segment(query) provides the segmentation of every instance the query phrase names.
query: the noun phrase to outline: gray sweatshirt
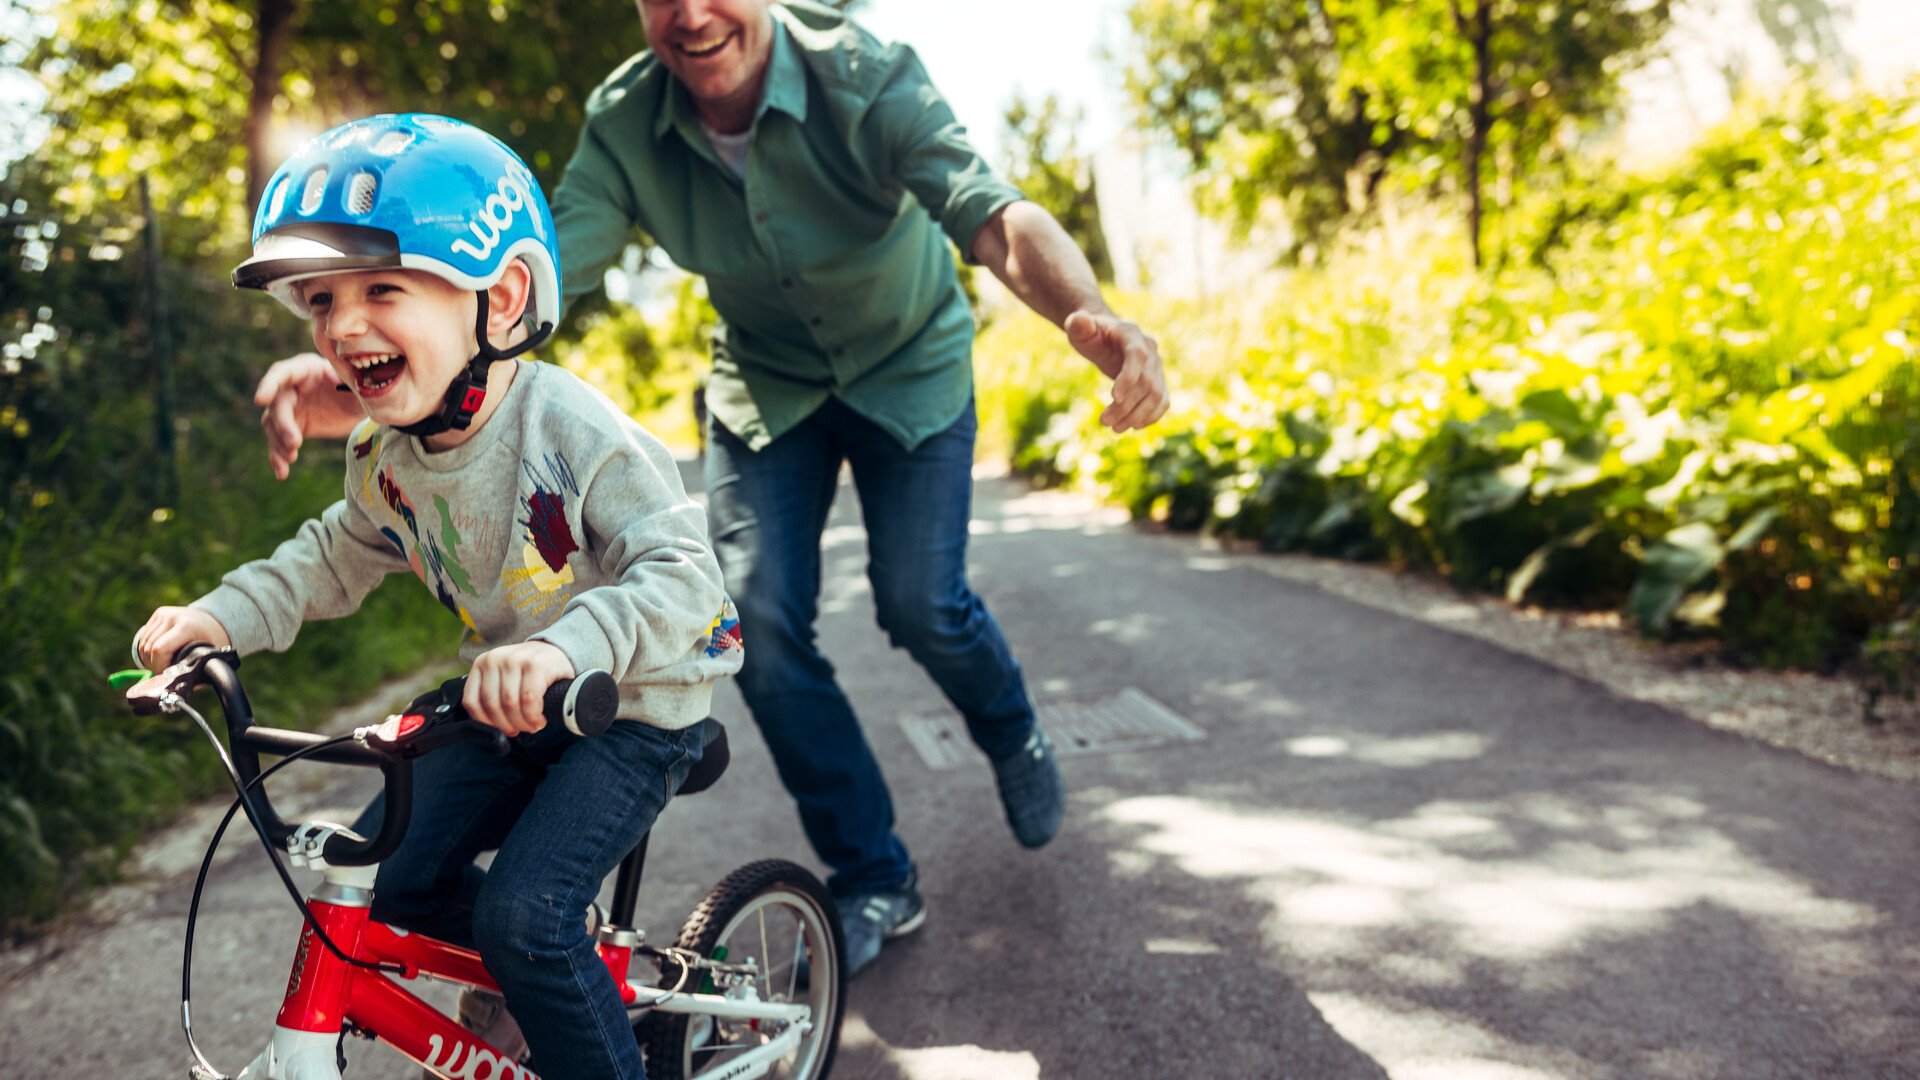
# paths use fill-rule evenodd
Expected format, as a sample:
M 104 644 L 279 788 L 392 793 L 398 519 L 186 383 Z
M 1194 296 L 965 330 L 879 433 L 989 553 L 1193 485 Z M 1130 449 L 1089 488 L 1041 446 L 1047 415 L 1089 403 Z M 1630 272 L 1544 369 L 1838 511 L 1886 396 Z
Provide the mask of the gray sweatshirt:
M 495 646 L 539 639 L 562 649 L 578 672 L 605 668 L 621 683 L 620 717 L 667 728 L 685 727 L 707 715 L 714 679 L 738 671 L 743 657 L 738 623 L 707 536 L 705 511 L 687 496 L 672 457 L 659 441 L 573 374 L 546 364 L 517 361 L 517 374 L 488 423 L 454 449 L 430 454 L 419 440 L 367 421 L 347 441 L 345 496 L 266 558 L 242 566 L 192 605 L 216 617 L 241 653 L 286 650 L 305 621 L 349 615 L 387 574 L 410 569 L 465 626 L 460 655 L 468 663 Z

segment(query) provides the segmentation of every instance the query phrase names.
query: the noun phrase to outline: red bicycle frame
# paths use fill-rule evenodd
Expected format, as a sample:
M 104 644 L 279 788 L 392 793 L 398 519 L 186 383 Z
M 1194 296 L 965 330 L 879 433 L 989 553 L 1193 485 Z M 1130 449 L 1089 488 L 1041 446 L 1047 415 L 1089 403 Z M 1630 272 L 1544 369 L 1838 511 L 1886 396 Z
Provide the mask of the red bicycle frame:
M 303 927 L 276 1026 L 284 1032 L 334 1037 L 348 1026 L 387 1043 L 420 1064 L 448 1076 L 472 1080 L 537 1080 L 536 1076 L 380 972 L 349 963 L 316 942 L 312 926 Z M 426 975 L 487 990 L 499 989 L 476 952 L 423 935 L 404 932 L 372 920 L 366 906 L 313 899 L 309 905 L 315 921 L 343 953 L 357 960 L 400 967 L 400 979 Z M 631 948 L 603 943 L 597 948 L 623 998 L 631 1000 L 635 993 L 626 980 Z

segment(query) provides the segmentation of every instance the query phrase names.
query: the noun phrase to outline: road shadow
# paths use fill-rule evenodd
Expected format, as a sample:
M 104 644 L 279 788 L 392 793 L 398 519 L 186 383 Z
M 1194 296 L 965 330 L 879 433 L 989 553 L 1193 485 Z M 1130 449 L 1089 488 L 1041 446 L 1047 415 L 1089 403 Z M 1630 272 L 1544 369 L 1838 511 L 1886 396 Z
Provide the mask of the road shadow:
M 1005 485 L 983 503 L 973 545 L 974 581 L 1012 640 L 1038 697 L 1143 689 L 1207 731 L 1204 742 L 1067 761 L 1074 794 L 1067 834 L 1038 856 L 1010 845 L 984 768 L 930 769 L 885 716 L 937 707 L 939 698 L 905 659 L 875 647 L 852 534 L 828 555 L 837 571 L 823 624 L 900 800 L 901 830 L 921 859 L 933 918 L 854 987 L 846 1066 L 852 1076 L 1377 1076 L 1515 1080 L 1543 1077 L 1920 1077 L 1920 989 L 1909 974 L 1920 959 L 1920 799 L 1913 790 L 1740 740 L 1499 648 L 1143 537 L 1099 514 L 1056 514 L 1041 497 Z

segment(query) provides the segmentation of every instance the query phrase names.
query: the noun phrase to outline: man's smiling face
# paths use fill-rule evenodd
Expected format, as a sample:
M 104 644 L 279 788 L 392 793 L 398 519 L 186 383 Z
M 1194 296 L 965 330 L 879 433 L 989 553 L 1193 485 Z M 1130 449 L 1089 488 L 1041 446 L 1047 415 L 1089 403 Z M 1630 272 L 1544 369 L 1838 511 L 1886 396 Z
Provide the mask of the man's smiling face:
M 650 46 L 657 58 L 685 85 L 704 118 L 744 114 L 748 119 L 757 103 L 770 57 L 773 29 L 768 0 L 636 0 Z

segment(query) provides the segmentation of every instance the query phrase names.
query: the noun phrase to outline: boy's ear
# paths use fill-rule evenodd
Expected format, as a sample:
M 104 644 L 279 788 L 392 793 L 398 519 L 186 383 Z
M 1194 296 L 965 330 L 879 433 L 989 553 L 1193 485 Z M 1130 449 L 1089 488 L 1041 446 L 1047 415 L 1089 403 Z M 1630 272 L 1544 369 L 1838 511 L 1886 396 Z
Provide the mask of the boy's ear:
M 505 339 L 520 323 L 531 298 L 532 282 L 530 272 L 524 260 L 516 258 L 507 265 L 499 281 L 488 289 L 489 307 L 487 332 L 490 339 Z

